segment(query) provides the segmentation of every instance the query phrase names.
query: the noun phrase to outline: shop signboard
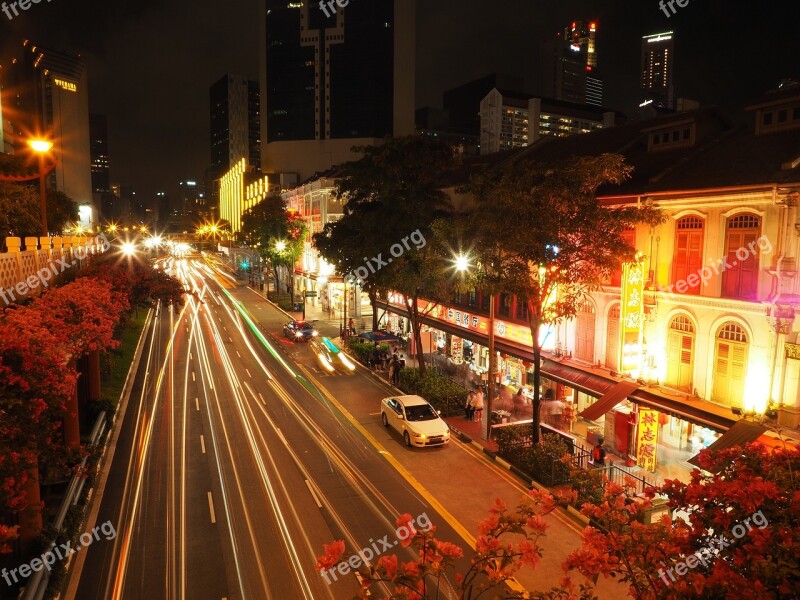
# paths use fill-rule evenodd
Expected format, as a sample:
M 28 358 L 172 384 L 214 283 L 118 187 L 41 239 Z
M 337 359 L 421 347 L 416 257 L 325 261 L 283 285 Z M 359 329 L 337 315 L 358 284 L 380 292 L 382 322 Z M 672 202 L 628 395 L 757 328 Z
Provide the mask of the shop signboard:
M 644 277 L 643 264 L 639 262 L 630 262 L 623 265 L 621 297 L 621 314 L 620 325 L 621 329 L 620 358 L 621 371 L 627 373 L 636 372 L 641 366 L 641 339 L 644 311 L 643 297 L 644 291 Z
M 656 466 L 657 444 L 658 440 L 658 411 L 650 409 L 644 409 L 640 408 L 638 414 L 637 442 L 636 451 L 637 465 L 643 469 L 651 472 L 655 472 Z

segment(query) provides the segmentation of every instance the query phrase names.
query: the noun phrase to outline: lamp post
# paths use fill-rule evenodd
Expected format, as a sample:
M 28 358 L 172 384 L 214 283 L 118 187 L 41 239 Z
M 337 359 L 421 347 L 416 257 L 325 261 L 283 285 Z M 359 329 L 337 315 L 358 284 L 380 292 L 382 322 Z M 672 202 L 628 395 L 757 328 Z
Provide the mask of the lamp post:
M 491 428 L 492 403 L 494 391 L 494 381 L 497 368 L 496 363 L 495 340 L 495 298 L 494 293 L 490 293 L 489 305 L 488 342 L 489 359 L 487 385 L 487 396 L 485 402 L 485 408 L 487 417 L 486 424 L 486 428 L 483 432 L 483 438 L 488 440 L 490 435 Z M 470 258 L 464 255 L 458 255 L 455 259 L 455 266 L 456 270 L 463 273 L 469 271 L 471 267 Z
M 50 151 L 53 146 L 51 141 L 44 139 L 32 139 L 28 141 L 29 147 L 38 154 L 39 158 L 40 199 L 40 207 L 42 231 L 42 237 L 48 237 L 47 213 L 46 202 L 46 190 L 44 166 L 45 166 L 45 155 Z

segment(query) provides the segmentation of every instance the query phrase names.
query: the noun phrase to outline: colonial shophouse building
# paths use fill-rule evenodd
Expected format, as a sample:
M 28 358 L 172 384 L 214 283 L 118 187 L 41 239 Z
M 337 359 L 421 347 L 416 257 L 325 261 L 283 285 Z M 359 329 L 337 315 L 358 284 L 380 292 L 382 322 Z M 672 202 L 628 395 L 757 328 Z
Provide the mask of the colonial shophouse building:
M 797 206 L 800 199 L 800 87 L 791 87 L 769 94 L 747 109 L 750 124 L 737 127 L 715 108 L 675 114 L 564 139 L 544 139 L 515 154 L 512 160 L 555 161 L 577 155 L 622 154 L 635 171 L 625 184 L 600 189 L 600 201 L 606 205 L 645 204 L 661 207 L 667 221 L 655 227 L 643 226 L 629 232 L 629 238 L 643 256 L 641 263 L 618 273 L 587 297 L 576 318 L 548 331 L 543 369 L 555 399 L 567 402 L 561 418 L 544 418 L 560 429 L 590 442 L 602 435 L 609 450 L 619 458 L 661 478 L 683 476 L 691 467 L 686 461 L 736 425 L 741 414 L 775 412 L 778 424 L 795 429 L 800 421 L 800 320 L 796 315 L 800 301 L 800 283 L 796 277 L 800 224 Z M 455 295 L 452 302 L 430 310 L 424 321 L 436 345 L 452 362 L 478 374 L 487 369 L 488 297 L 476 292 Z M 499 381 L 512 389 L 530 384 L 532 354 L 524 304 L 505 294 L 496 299 L 495 331 L 500 369 Z M 401 299 L 390 295 L 379 303 L 391 312 L 386 323 L 395 327 L 403 315 Z M 644 420 L 658 421 L 656 445 L 644 445 L 640 439 Z M 529 418 L 531 407 L 503 404 L 516 419 Z M 632 329 L 625 324 L 637 299 L 642 323 Z M 623 276 L 639 272 L 642 280 L 623 285 Z M 651 459 L 643 455 L 644 447 L 654 451 Z

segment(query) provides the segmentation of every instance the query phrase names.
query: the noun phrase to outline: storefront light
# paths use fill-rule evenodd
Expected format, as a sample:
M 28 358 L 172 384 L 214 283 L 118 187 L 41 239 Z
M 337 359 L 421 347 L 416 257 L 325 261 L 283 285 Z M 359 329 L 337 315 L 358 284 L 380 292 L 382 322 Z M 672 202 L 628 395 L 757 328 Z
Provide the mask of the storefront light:
M 766 412 L 768 405 L 770 382 L 768 367 L 761 361 L 751 360 L 747 367 L 747 373 L 743 401 L 743 408 L 746 413 L 754 413 L 762 415 Z

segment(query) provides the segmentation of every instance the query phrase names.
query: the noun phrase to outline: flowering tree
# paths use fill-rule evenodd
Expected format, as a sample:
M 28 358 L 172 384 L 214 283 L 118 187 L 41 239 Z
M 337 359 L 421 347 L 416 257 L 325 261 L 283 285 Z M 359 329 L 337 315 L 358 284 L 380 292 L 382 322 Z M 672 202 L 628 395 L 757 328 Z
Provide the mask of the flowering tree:
M 666 495 L 670 508 L 687 517 L 673 520 L 667 515 L 654 525 L 644 525 L 638 520 L 649 502 L 635 502 L 623 488 L 608 483 L 600 506 L 585 504 L 581 511 L 601 527 L 589 527 L 584 531 L 582 547 L 568 558 L 564 567 L 595 579 L 600 575 L 617 578 L 629 584 L 630 596 L 642 599 L 724 598 L 762 599 L 795 597 L 800 581 L 800 491 L 796 474 L 800 471 L 800 453 L 795 449 L 772 450 L 761 444 L 751 444 L 744 448 L 737 447 L 714 454 L 706 450 L 700 454 L 700 464 L 712 475 L 694 469 L 689 484 L 671 480 L 660 488 L 647 491 L 649 496 Z
M 546 535 L 547 525 L 542 517 L 556 509 L 557 503 L 552 495 L 533 490 L 518 506 L 514 512 L 509 511 L 505 503 L 498 499 L 489 511 L 489 515 L 480 523 L 475 552 L 466 571 L 455 575 L 457 597 L 462 600 L 475 599 L 488 592 L 500 593 L 501 585 L 513 577 L 524 565 L 536 569 L 542 554 L 539 540 Z M 463 557 L 463 550 L 454 544 L 437 539 L 435 525 L 423 531 L 413 528 L 411 515 L 405 513 L 396 522 L 398 527 L 414 533 L 400 540 L 402 547 L 412 547 L 419 559 L 401 562 L 396 555 L 382 555 L 372 567 L 361 572 L 362 583 L 359 598 L 368 598 L 373 585 L 381 583 L 390 585 L 393 590 L 391 598 L 401 600 L 420 600 L 437 596 L 441 585 L 456 568 L 456 561 Z M 323 573 L 335 567 L 345 552 L 345 545 L 342 540 L 324 546 L 324 554 L 318 558 L 317 569 Z M 522 598 L 517 592 L 505 591 L 505 598 Z
M 28 531 L 21 532 L 29 538 L 35 536 L 41 528 L 40 505 L 37 486 L 39 462 L 57 462 L 64 454 L 63 441 L 59 431 L 66 398 L 72 393 L 76 379 L 75 373 L 67 368 L 67 356 L 54 336 L 42 327 L 32 312 L 24 308 L 11 311 L 15 318 L 0 321 L 0 511 L 27 515 L 19 520 Z M 0 525 L 0 552 L 9 551 L 8 543 L 20 533 L 16 526 Z

